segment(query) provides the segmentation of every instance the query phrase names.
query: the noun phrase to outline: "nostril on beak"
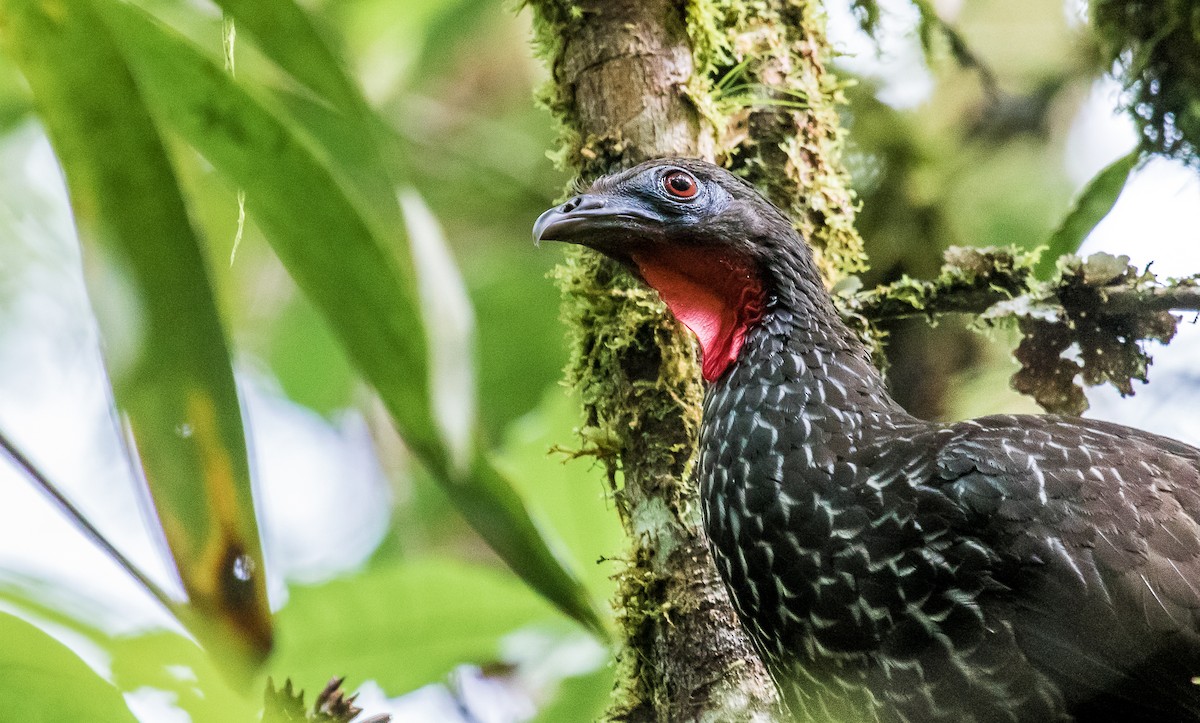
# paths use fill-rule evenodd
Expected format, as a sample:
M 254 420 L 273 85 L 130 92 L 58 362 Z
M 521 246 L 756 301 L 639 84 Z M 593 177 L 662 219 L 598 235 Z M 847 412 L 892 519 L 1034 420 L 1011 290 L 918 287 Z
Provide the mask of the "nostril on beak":
M 586 211 L 599 209 L 606 207 L 606 201 L 603 197 L 587 194 L 582 194 L 572 198 L 563 204 L 559 210 L 563 213 L 568 213 L 576 211 Z

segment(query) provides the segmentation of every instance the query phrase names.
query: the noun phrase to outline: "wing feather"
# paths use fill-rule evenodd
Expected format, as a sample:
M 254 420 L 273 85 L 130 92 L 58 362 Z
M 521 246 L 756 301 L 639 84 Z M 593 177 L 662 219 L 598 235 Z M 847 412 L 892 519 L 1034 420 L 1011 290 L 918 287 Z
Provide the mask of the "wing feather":
M 969 512 L 964 534 L 981 535 L 1003 561 L 995 573 L 1006 592 L 995 593 L 987 604 L 1008 608 L 1016 637 L 1031 659 L 1060 684 L 1068 701 L 1111 719 L 1114 710 L 1135 715 L 1186 715 L 1200 720 L 1200 693 L 1189 681 L 1200 672 L 1200 450 L 1168 438 L 1104 422 L 1049 416 L 993 416 L 953 425 L 937 455 L 937 470 L 948 494 Z

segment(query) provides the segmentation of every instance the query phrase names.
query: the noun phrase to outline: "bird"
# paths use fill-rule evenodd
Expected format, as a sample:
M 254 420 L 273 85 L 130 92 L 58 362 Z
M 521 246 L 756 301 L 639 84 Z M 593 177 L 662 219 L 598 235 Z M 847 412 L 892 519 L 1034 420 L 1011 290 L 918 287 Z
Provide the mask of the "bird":
M 784 214 L 744 179 L 718 166 L 695 158 L 652 159 L 593 182 L 588 189 L 540 215 L 534 226 L 534 240 L 580 244 L 609 256 L 658 293 L 669 310 L 698 339 L 705 389 L 694 470 L 708 545 L 741 624 L 777 685 L 786 715 L 799 722 L 1200 721 L 1200 593 L 1200 450 L 1181 442 L 1117 424 L 1068 416 L 1000 414 L 946 424 L 916 419 L 894 402 L 863 341 L 845 324 L 820 276 L 812 251 Z

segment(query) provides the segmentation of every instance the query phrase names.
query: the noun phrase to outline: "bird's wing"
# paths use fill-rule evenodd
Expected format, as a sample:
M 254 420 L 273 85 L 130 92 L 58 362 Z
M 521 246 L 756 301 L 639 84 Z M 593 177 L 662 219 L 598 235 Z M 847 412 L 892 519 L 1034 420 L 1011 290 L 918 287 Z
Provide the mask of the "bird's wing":
M 951 427 L 935 459 L 940 486 L 968 514 L 964 529 L 982 537 L 1000 556 L 995 578 L 1007 591 L 997 595 L 997 605 L 1007 605 L 1018 641 L 1028 657 L 1055 679 L 1068 697 L 1110 706 L 1130 705 L 1133 712 L 1151 713 L 1159 701 L 1187 697 L 1186 710 L 1200 717 L 1200 689 L 1191 684 L 1191 676 L 1200 675 L 1200 450 L 1170 439 L 1113 424 L 1055 416 L 994 416 L 963 422 Z

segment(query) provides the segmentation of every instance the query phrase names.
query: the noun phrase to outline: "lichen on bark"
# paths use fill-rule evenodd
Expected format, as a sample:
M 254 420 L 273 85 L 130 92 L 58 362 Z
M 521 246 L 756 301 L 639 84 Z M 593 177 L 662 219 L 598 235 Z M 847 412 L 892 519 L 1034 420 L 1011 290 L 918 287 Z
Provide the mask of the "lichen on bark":
M 977 329 L 1013 323 L 1023 335 L 1014 355 L 1021 367 L 1012 378 L 1013 389 L 1033 397 L 1047 412 L 1081 414 L 1088 406 L 1083 387 L 1109 383 L 1126 396 L 1134 393 L 1133 380 L 1145 382 L 1151 361 L 1147 342 L 1170 342 L 1178 323 L 1171 310 L 1200 310 L 1200 280 L 1193 278 L 1161 280 L 1147 269 L 1140 270 L 1130 265 L 1128 257 L 1097 253 L 1086 258 L 1070 255 L 1057 259 L 1057 274 L 1043 282 L 1033 275 L 1039 255 L 1014 249 L 951 247 L 946 253 L 946 262 L 937 278 L 922 281 L 905 277 L 889 285 L 835 297 L 845 313 L 875 320 L 960 313 L 974 316 Z

